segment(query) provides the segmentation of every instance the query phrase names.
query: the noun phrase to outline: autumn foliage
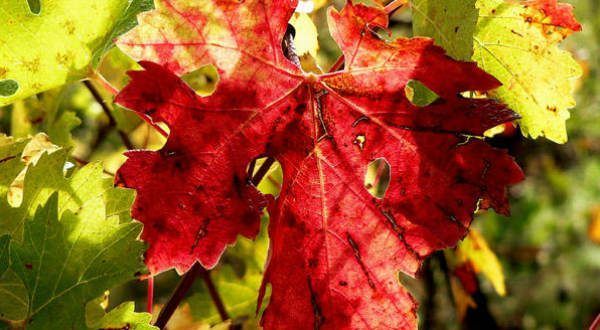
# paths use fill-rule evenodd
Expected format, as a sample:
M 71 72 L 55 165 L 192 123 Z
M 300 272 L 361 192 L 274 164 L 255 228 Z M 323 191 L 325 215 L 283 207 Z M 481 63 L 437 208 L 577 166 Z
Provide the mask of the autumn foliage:
M 327 12 L 329 31 L 342 52 L 343 66 L 332 72 L 305 72 L 292 44 L 293 34 L 288 24 L 298 4 L 295 0 L 198 1 L 160 0 L 156 9 L 140 16 L 140 26 L 116 40 L 120 48 L 140 62 L 141 69 L 128 72 L 130 83 L 115 96 L 115 103 L 134 112 L 150 124 L 168 132 L 166 144 L 158 150 L 130 150 L 115 177 L 116 185 L 137 191 L 130 215 L 144 225 L 141 238 L 147 245 L 144 260 L 152 276 L 174 268 L 182 275 L 198 261 L 206 270 L 216 266 L 227 247 L 236 243 L 238 237 L 256 238 L 265 210 L 269 215 L 268 231 L 270 246 L 262 287 L 258 293 L 259 305 L 268 290 L 271 296 L 260 323 L 267 329 L 413 329 L 417 327 L 417 302 L 399 282 L 398 272 L 417 277 L 424 260 L 436 251 L 454 246 L 466 236 L 476 211 L 490 209 L 509 216 L 508 188 L 524 179 L 524 174 L 507 151 L 490 146 L 483 135 L 491 129 L 523 118 L 501 99 L 490 97 L 503 83 L 473 62 L 453 59 L 429 37 L 391 38 L 387 31 L 390 13 L 382 6 L 369 6 L 349 1 L 339 10 L 331 6 Z M 523 6 L 533 8 L 542 23 L 575 31 L 581 30 L 570 6 L 550 0 L 523 1 Z M 257 159 L 266 157 L 279 163 L 284 174 L 279 196 L 261 194 L 253 177 Z M 206 65 L 215 66 L 219 76 L 215 92 L 203 96 L 186 82 L 185 76 Z M 382 197 L 371 194 L 364 180 L 369 165 L 378 160 L 389 166 L 390 179 Z M 415 82 L 436 95 L 432 102 L 418 104 L 413 100 Z
M 484 92 L 500 85 L 495 79 L 470 63 L 453 61 L 430 40 L 421 38 L 384 41 L 373 30 L 388 26 L 388 14 L 381 9 L 348 3 L 340 12 L 329 9 L 330 28 L 346 59 L 343 70 L 320 75 L 305 73 L 284 55 L 281 45 L 295 2 L 253 2 L 230 4 L 213 3 L 224 20 L 238 22 L 223 39 L 204 40 L 207 36 L 198 33 L 193 41 L 194 63 L 216 65 L 221 77 L 216 93 L 201 98 L 168 68 L 181 72 L 181 67 L 170 62 L 178 49 L 177 43 L 139 43 L 133 47 L 154 48 L 164 66 L 142 61 L 143 71 L 131 72 L 132 81 L 117 97 L 116 102 L 170 128 L 168 143 L 160 151 L 132 151 L 118 174 L 117 182 L 138 192 L 132 215 L 145 224 L 142 238 L 150 244 L 145 260 L 154 274 L 173 267 L 184 273 L 197 259 L 208 269 L 216 264 L 227 245 L 233 243 L 239 234 L 251 237 L 258 233 L 260 209 L 269 202 L 271 250 L 264 284 L 272 285 L 272 295 L 262 323 L 268 328 L 291 328 L 300 324 L 314 324 L 316 328 L 414 328 L 416 324 L 416 303 L 395 279 L 397 270 L 414 276 L 424 258 L 436 250 L 452 246 L 465 235 L 477 205 L 508 214 L 506 187 L 523 179 L 519 169 L 505 152 L 493 148 L 476 138 L 486 130 L 517 118 L 511 110 L 493 100 L 468 98 L 461 94 L 470 91 Z M 277 158 L 284 170 L 283 190 L 277 199 L 259 196 L 245 171 L 255 157 Z M 390 165 L 392 178 L 384 199 L 372 197 L 362 183 L 369 162 L 383 157 Z M 406 96 L 405 89 L 411 80 L 419 81 L 441 97 L 428 107 L 416 107 Z M 199 9 L 186 15 L 189 26 L 199 26 L 212 15 Z

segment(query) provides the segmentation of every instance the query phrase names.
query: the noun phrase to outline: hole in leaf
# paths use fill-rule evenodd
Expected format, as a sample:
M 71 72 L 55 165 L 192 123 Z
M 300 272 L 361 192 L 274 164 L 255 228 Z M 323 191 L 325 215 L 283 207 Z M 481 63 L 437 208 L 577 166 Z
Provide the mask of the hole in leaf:
M 261 157 L 250 162 L 247 171 L 260 192 L 264 194 L 270 194 L 276 197 L 278 196 L 281 190 L 283 181 L 283 174 L 281 164 L 273 158 Z M 254 179 L 258 178 L 263 178 L 257 183 Z
M 215 91 L 219 78 L 219 76 L 216 67 L 212 65 L 207 65 L 188 73 L 182 76 L 182 80 L 200 96 L 206 96 L 211 94 Z
M 360 134 L 356 136 L 353 142 L 356 145 L 362 150 L 364 149 L 364 146 L 366 142 L 366 137 L 364 134 Z
M 424 107 L 430 105 L 436 101 L 439 97 L 436 93 L 432 91 L 419 81 L 415 80 L 410 80 L 405 88 L 405 93 L 408 100 L 414 105 L 418 107 Z
M 18 90 L 19 89 L 19 85 L 17 81 L 10 79 L 6 80 L 1 80 L 0 83 L 0 96 L 2 96 L 6 97 L 14 95 Z
M 27 0 L 28 5 L 31 13 L 38 15 L 41 13 L 41 1 L 39 0 Z
M 373 196 L 380 199 L 384 198 L 390 183 L 391 173 L 391 168 L 388 162 L 383 158 L 378 158 L 373 161 L 367 166 L 367 170 L 365 175 L 364 182 L 365 189 Z
M 487 97 L 485 93 L 482 93 L 478 91 L 466 91 L 461 93 L 461 96 L 465 98 L 474 99 L 478 99 L 485 98 Z

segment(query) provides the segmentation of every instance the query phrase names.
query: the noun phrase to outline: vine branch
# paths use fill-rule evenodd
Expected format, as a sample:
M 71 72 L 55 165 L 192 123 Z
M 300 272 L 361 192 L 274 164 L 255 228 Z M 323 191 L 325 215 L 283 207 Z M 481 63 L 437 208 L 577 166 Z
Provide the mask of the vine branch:
M 192 286 L 195 281 L 197 277 L 204 269 L 199 263 L 195 263 L 189 271 L 185 273 L 169 300 L 161 310 L 157 319 L 154 325 L 161 329 L 165 329 L 166 325 L 178 306 L 184 298 L 186 294 Z
M 223 321 L 230 319 L 223 302 L 210 275 L 210 270 L 207 270 L 198 263 L 195 263 L 189 271 L 184 274 L 180 282 L 168 301 L 160 312 L 157 320 L 154 325 L 164 330 L 164 328 L 183 299 L 197 278 L 202 277 L 214 304 L 220 316 Z M 257 186 L 267 173 L 276 160 L 274 158 L 268 157 L 261 165 L 254 176 L 251 172 L 254 172 L 255 160 L 251 163 L 249 170 L 251 177 L 250 181 L 253 185 Z
M 83 83 L 90 92 L 97 103 L 99 103 L 103 111 L 109 120 L 109 127 L 116 129 L 125 147 L 129 150 L 131 150 L 135 148 L 128 136 L 128 135 L 117 127 L 117 123 L 115 119 L 109 106 L 100 94 L 94 85 L 88 80 L 84 80 Z

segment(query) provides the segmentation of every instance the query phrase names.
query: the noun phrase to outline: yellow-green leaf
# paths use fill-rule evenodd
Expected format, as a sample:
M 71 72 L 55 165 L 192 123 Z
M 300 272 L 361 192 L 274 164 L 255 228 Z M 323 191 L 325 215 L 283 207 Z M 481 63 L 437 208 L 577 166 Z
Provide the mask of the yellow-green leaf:
M 481 273 L 489 280 L 496 291 L 499 295 L 504 296 L 506 293 L 504 273 L 501 265 L 495 254 L 489 247 L 483 236 L 477 231 L 472 229 L 466 238 L 457 246 L 457 255 L 459 263 L 470 262 L 477 273 Z
M 0 67 L 0 106 L 8 104 L 14 101 L 83 77 L 88 73 L 89 67 L 97 64 L 102 54 L 112 47 L 115 38 L 133 27 L 136 23 L 136 16 L 139 12 L 151 9 L 153 5 L 152 0 L 39 0 L 35 1 L 13 0 L 3 0 L 0 6 Z
M 512 109 L 521 115 L 520 125 L 524 135 L 534 138 L 543 136 L 557 143 L 567 142 L 566 121 L 570 116 L 568 110 L 576 105 L 573 95 L 574 86 L 581 73 L 581 69 L 570 53 L 557 47 L 564 37 L 566 29 L 552 25 L 539 18 L 543 13 L 533 7 L 520 3 L 509 2 L 501 0 L 479 0 L 477 4 L 479 11 L 479 19 L 474 39 L 474 59 L 480 67 L 502 82 L 503 86 L 494 91 L 492 95 L 508 105 Z M 530 17 L 537 17 L 534 21 Z
M 98 305 L 98 301 L 95 300 L 88 303 L 86 307 L 86 324 L 89 329 L 120 329 L 143 330 L 158 330 L 158 327 L 150 325 L 153 316 L 149 313 L 139 313 L 135 312 L 135 302 L 125 302 L 106 313 L 102 307 Z
M 559 48 L 559 43 L 572 31 L 564 27 L 557 26 L 543 11 L 522 1 L 488 0 L 465 1 L 443 0 L 412 0 L 415 34 L 433 37 L 439 45 L 446 49 L 449 55 L 460 60 L 473 59 L 483 69 L 498 79 L 504 85 L 489 94 L 507 105 L 522 117 L 519 123 L 523 134 L 532 138 L 543 136 L 557 143 L 567 142 L 566 121 L 569 117 L 569 109 L 575 106 L 573 95 L 574 86 L 581 74 L 581 69 L 570 53 Z M 476 25 L 472 24 L 475 19 Z
M 449 56 L 459 60 L 469 60 L 473 53 L 473 36 L 476 28 L 478 11 L 475 5 L 476 0 L 411 0 L 411 6 L 413 13 L 413 28 L 415 35 L 428 36 L 434 38 L 438 44 L 446 50 Z

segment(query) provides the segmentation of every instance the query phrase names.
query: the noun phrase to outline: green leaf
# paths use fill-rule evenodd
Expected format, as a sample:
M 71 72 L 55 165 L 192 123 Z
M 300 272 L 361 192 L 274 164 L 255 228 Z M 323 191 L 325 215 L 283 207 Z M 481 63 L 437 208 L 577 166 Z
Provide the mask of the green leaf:
M 73 146 L 71 131 L 82 123 L 74 112 L 62 109 L 62 102 L 67 91 L 65 87 L 48 91 L 36 96 L 32 96 L 25 99 L 16 101 L 12 106 L 11 133 L 13 137 L 20 138 L 24 138 L 35 134 L 39 132 L 45 132 L 50 138 L 53 143 L 62 146 Z
M 80 329 L 85 327 L 85 303 L 101 294 L 110 287 L 135 278 L 144 268 L 141 258 L 144 248 L 143 242 L 137 240 L 142 225 L 133 222 L 121 223 L 115 218 L 107 219 L 102 212 L 86 216 L 66 210 L 60 217 L 59 193 L 53 193 L 44 206 L 39 207 L 32 219 L 27 219 L 24 226 L 24 239 L 22 243 L 10 240 L 10 269 L 22 282 L 26 290 L 26 302 L 25 317 L 20 320 L 8 319 L 15 324 L 27 324 L 27 329 Z M 17 306 L 23 299 L 0 291 L 0 301 L 10 302 Z M 116 315 L 121 315 L 124 311 L 117 311 L 110 320 L 115 320 Z M 0 314 L 9 315 L 4 310 L 0 310 Z
M 22 202 L 19 207 L 12 207 L 5 195 L 9 187 L 26 165 L 21 159 L 24 151 L 28 149 L 24 141 L 32 144 L 35 140 L 17 140 L 6 144 L 3 148 L 0 140 L 0 155 L 9 160 L 0 163 L 0 191 L 3 195 L 0 199 L 0 234 L 10 234 L 13 240 L 21 241 L 22 237 L 23 227 L 27 219 L 31 217 L 39 205 L 45 204 L 50 195 L 58 190 L 59 196 L 59 216 L 68 209 L 86 219 L 100 217 L 115 218 L 122 220 L 129 217 L 125 210 L 133 198 L 133 192 L 114 188 L 112 178 L 105 176 L 101 163 L 92 163 L 75 172 L 69 179 L 64 176 L 63 169 L 67 159 L 67 150 L 59 149 L 51 153 L 47 150 L 42 150 L 36 163 L 28 166 L 23 182 Z
M 4 0 L 0 9 L 0 56 L 0 106 L 5 105 L 34 94 L 86 76 L 91 65 L 96 67 L 103 53 L 112 47 L 114 39 L 136 25 L 136 15 L 153 7 L 152 0 L 39 0 L 35 1 L 11 0 Z
M 475 5 L 476 0 L 411 0 L 411 6 L 413 13 L 413 29 L 415 35 L 426 36 L 434 38 L 437 44 L 441 46 L 447 51 L 448 55 L 458 60 L 467 60 L 471 59 L 473 52 L 473 37 L 477 23 L 478 11 Z
M 143 242 L 137 240 L 142 225 L 132 221 L 128 213 L 134 198 L 133 191 L 113 188 L 112 179 L 104 174 L 101 164 L 93 163 L 75 171 L 69 178 L 65 177 L 63 169 L 67 158 L 67 152 L 63 149 L 46 148 L 39 138 L 42 134 L 30 139 L 15 139 L 0 135 L 0 227 L 2 234 L 10 234 L 10 245 L 6 245 L 7 235 L 0 237 L 0 319 L 14 327 L 27 323 L 27 329 L 48 329 L 49 323 L 57 329 L 83 328 L 85 303 L 113 286 L 135 278 L 137 274 L 145 270 L 141 257 L 144 250 Z M 22 199 L 18 207 L 12 207 L 8 200 L 9 189 L 23 172 Z M 62 315 L 57 321 L 55 315 Z
M 100 306 L 97 306 L 98 311 L 91 312 L 89 304 L 88 305 L 88 310 L 86 314 L 86 319 L 88 328 L 95 329 L 120 329 L 143 330 L 158 330 L 158 328 L 151 325 L 152 315 L 148 313 L 135 313 L 135 302 L 125 302 L 114 308 L 106 314 Z M 94 303 L 96 301 L 92 301 L 90 304 Z
M 570 116 L 568 109 L 576 106 L 573 95 L 575 82 L 582 74 L 581 68 L 568 51 L 559 48 L 558 44 L 564 37 L 561 28 L 546 24 L 528 22 L 527 17 L 540 14 L 532 14 L 536 9 L 524 4 L 506 2 L 501 0 L 479 0 L 477 4 L 480 11 L 480 16 L 475 37 L 475 52 L 473 58 L 479 66 L 502 82 L 503 86 L 493 92 L 492 95 L 508 105 L 512 109 L 521 115 L 520 125 L 523 134 L 532 138 L 543 136 L 557 143 L 567 142 L 566 121 Z
M 0 276 L 3 275 L 8 268 L 9 256 L 9 246 L 10 236 L 6 235 L 0 237 Z
M 92 64 L 94 67 L 98 65 L 102 56 L 114 46 L 114 40 L 121 35 L 132 29 L 138 24 L 137 15 L 140 13 L 154 9 L 154 0 L 129 0 L 127 6 L 114 25 L 110 33 L 106 34 L 101 45 L 94 53 Z

